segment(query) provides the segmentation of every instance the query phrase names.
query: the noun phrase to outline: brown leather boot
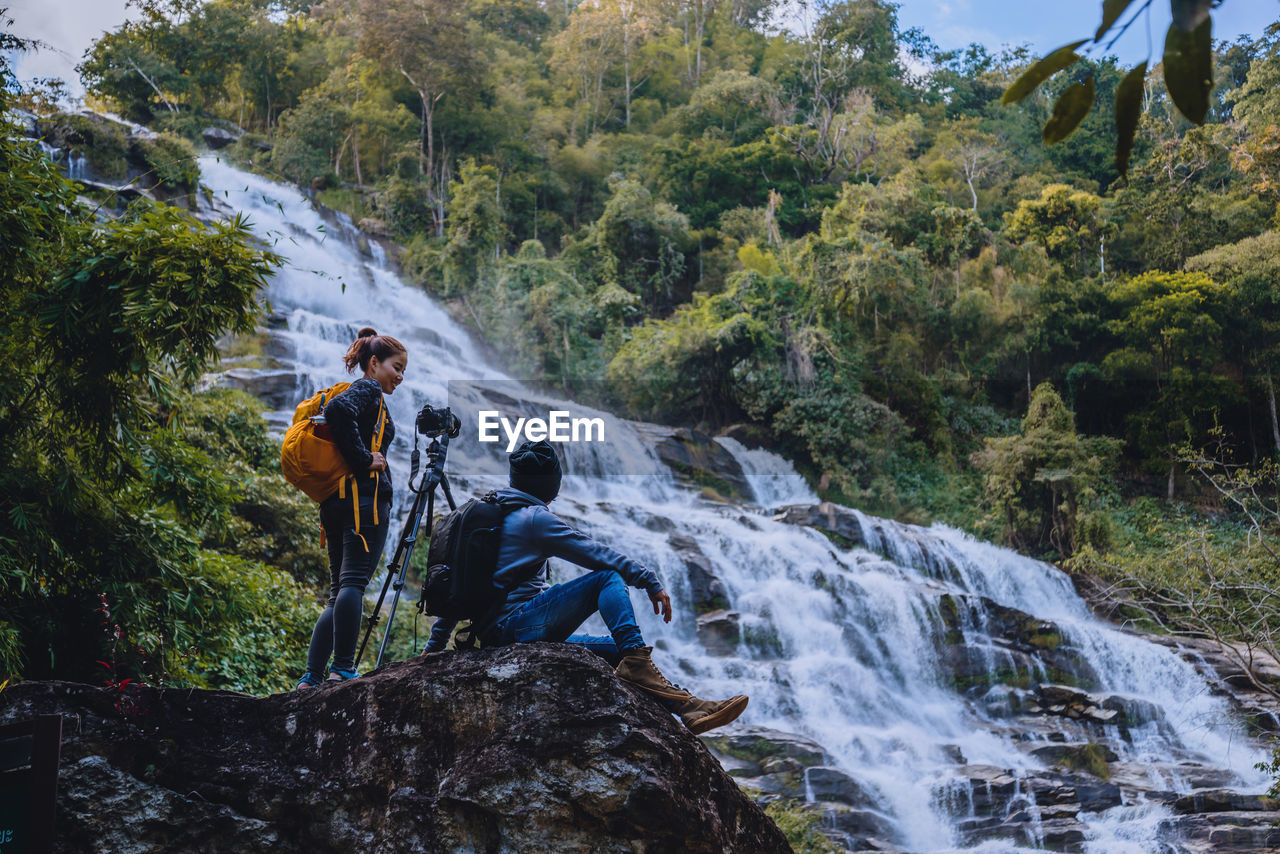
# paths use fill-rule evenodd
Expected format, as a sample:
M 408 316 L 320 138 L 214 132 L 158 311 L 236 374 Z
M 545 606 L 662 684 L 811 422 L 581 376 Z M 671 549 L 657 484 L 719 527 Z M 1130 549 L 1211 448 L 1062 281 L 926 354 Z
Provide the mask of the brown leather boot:
M 683 703 L 695 699 L 691 693 L 670 683 L 661 673 L 651 661 L 652 647 L 646 646 L 631 650 L 625 655 L 615 670 L 615 674 L 621 679 L 660 699 Z
M 661 673 L 651 661 L 652 647 L 642 647 L 627 654 L 614 671 L 617 676 L 665 702 L 673 713 L 678 714 L 688 729 L 695 735 L 729 723 L 736 719 L 746 708 L 749 699 L 744 695 L 738 695 L 727 700 L 713 701 L 697 698 L 688 691 L 671 684 Z
M 675 707 L 673 711 L 680 716 L 686 727 L 694 734 L 699 734 L 732 722 L 746 709 L 749 699 L 746 695 L 737 695 L 729 699 L 720 701 L 703 700 L 695 697 L 688 701 Z

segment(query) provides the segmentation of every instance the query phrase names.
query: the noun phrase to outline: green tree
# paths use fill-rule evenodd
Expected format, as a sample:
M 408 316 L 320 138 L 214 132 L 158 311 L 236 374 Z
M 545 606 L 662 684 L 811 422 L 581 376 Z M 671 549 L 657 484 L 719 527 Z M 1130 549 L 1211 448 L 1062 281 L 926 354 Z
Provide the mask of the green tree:
M 237 489 L 209 454 L 187 443 L 176 429 L 188 387 L 203 374 L 225 332 L 252 330 L 261 308 L 257 298 L 277 258 L 254 247 L 244 221 L 206 226 L 174 208 L 135 206 L 121 220 L 99 222 L 41 151 L 6 123 L 0 136 L 0 226 L 7 236 L 0 253 L 0 350 L 8 363 L 23 366 L 0 391 L 0 426 L 6 436 L 0 482 L 8 507 L 0 519 L 0 669 L 8 676 L 122 680 L 125 674 L 257 690 L 269 688 L 282 643 L 301 643 L 305 590 L 289 572 L 201 545 L 202 533 L 229 518 Z M 109 674 L 95 663 L 101 659 L 119 663 Z
M 668 312 L 681 302 L 686 295 L 678 293 L 677 286 L 685 281 L 686 265 L 685 254 L 689 245 L 688 219 L 668 203 L 658 198 L 636 181 L 621 180 L 614 183 L 613 194 L 599 218 L 567 251 L 587 277 L 603 285 L 612 283 L 637 296 L 648 313 L 659 316 Z
M 1005 215 L 1005 235 L 1015 243 L 1034 242 L 1044 247 L 1050 257 L 1067 265 L 1079 276 L 1095 270 L 1100 273 L 1105 271 L 1105 241 L 1116 229 L 1105 217 L 1100 197 L 1062 184 L 1052 184 L 1043 189 L 1038 199 L 1022 200 L 1013 212 Z
M 1130 444 L 1150 467 L 1168 468 L 1168 497 L 1173 498 L 1176 463 L 1173 450 L 1188 441 L 1199 440 L 1212 425 L 1216 417 L 1238 403 L 1239 387 L 1220 371 L 1225 355 L 1224 330 L 1229 323 L 1233 297 L 1231 290 L 1201 273 L 1168 273 L 1150 272 L 1131 279 L 1121 279 L 1110 285 L 1108 295 L 1115 313 L 1107 325 L 1121 345 L 1106 355 L 1100 366 L 1103 376 L 1112 381 L 1117 399 L 1126 400 Z
M 477 166 L 473 160 L 462 165 L 460 179 L 451 183 L 448 213 L 448 239 L 442 251 L 442 262 L 447 292 L 463 292 L 488 277 L 496 264 L 505 234 L 497 170 L 491 166 Z
M 1098 503 L 1120 443 L 1104 437 L 1085 438 L 1076 433 L 1074 415 L 1051 385 L 1042 382 L 1033 394 L 1018 435 L 988 439 L 984 449 L 976 454 L 973 462 L 984 474 L 986 498 L 1002 523 L 1007 541 L 1021 549 L 1039 552 L 1050 550 L 1065 558 L 1086 545 L 1105 548 L 1109 538 L 1107 519 Z
M 444 235 L 444 211 L 447 195 L 446 163 L 437 155 L 435 118 L 438 105 L 448 94 L 462 92 L 478 82 L 478 58 L 474 53 L 475 42 L 461 5 L 443 0 L 362 0 L 357 8 L 361 51 L 391 73 L 400 75 L 412 88 L 419 98 L 419 175 L 427 178 L 433 207 L 437 210 L 436 236 Z

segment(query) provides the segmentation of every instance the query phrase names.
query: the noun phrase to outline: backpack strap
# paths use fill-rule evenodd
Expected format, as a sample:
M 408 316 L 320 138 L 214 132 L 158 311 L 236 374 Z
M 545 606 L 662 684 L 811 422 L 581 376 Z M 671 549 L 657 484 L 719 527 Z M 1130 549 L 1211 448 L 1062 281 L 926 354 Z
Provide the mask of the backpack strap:
M 384 397 L 380 393 L 377 434 L 374 438 L 372 450 L 376 453 L 381 451 L 386 420 L 385 403 Z M 379 524 L 378 503 L 377 495 L 380 484 L 380 472 L 371 470 L 370 475 L 375 479 L 373 509 L 373 522 L 375 526 Z
M 521 582 L 517 580 L 501 588 L 502 594 L 485 612 L 482 616 L 471 620 L 470 632 L 472 637 L 471 643 L 478 642 L 483 645 L 488 645 L 484 637 L 492 627 L 492 621 L 505 603 L 507 595 Z M 537 506 L 537 504 L 519 499 L 511 504 L 499 504 L 496 493 L 492 490 L 483 496 L 482 500 L 491 503 L 498 504 L 503 512 L 503 522 L 513 512 L 520 509 Z
M 345 498 L 345 488 L 347 480 L 351 480 L 351 492 L 353 507 L 354 531 L 361 540 L 365 551 L 369 551 L 367 540 L 360 532 L 360 523 L 358 481 L 354 474 L 350 474 L 339 483 L 339 498 Z M 372 452 L 379 452 L 382 444 L 387 417 L 385 412 L 384 399 L 380 396 L 377 434 L 374 438 Z M 375 470 L 371 470 L 368 475 L 375 480 L 373 505 L 372 510 L 374 526 L 379 525 L 379 519 L 377 495 L 380 482 L 380 473 Z

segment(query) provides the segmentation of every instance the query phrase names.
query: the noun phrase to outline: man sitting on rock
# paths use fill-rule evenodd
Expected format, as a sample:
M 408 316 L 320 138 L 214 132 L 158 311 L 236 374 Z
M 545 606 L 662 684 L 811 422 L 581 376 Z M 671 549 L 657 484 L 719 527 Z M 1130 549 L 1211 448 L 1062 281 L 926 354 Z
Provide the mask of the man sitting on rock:
M 558 495 L 562 477 L 560 464 L 549 442 L 525 442 L 509 456 L 509 488 L 496 491 L 499 503 L 520 505 L 503 520 L 494 584 L 509 591 L 490 624 L 472 627 L 486 647 L 540 641 L 579 643 L 614 664 L 617 676 L 658 699 L 696 735 L 735 720 L 749 704 L 744 694 L 720 701 L 702 700 L 668 681 L 651 662 L 652 648 L 644 643 L 627 590 L 627 584 L 646 591 L 656 613 L 669 623 L 672 617 L 672 602 L 652 570 L 575 530 L 548 509 L 547 504 Z M 547 579 L 549 557 L 562 558 L 592 571 L 578 578 L 551 587 Z M 437 620 L 423 653 L 442 652 L 456 625 L 456 620 Z M 586 619 L 598 611 L 609 629 L 612 638 L 572 634 Z

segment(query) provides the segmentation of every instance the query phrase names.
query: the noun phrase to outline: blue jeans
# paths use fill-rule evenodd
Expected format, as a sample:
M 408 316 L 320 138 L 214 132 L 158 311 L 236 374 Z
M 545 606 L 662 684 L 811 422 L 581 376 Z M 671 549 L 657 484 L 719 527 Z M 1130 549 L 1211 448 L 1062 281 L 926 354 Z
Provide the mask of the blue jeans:
M 617 572 L 610 570 L 597 570 L 567 582 L 553 586 L 522 604 L 495 626 L 502 644 L 543 641 L 575 643 L 586 647 L 615 666 L 627 651 L 644 646 L 625 583 Z M 585 620 L 599 610 L 613 637 L 572 634 Z

